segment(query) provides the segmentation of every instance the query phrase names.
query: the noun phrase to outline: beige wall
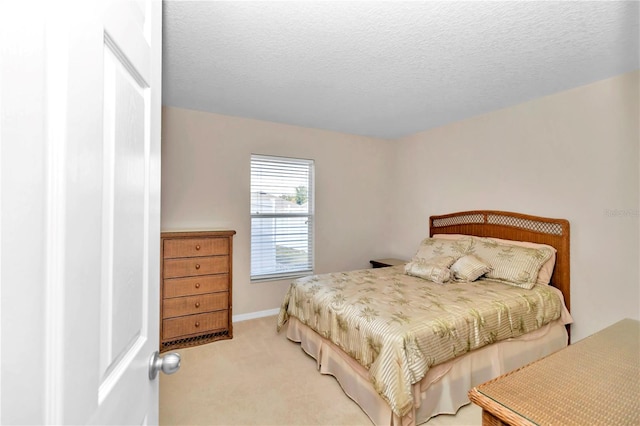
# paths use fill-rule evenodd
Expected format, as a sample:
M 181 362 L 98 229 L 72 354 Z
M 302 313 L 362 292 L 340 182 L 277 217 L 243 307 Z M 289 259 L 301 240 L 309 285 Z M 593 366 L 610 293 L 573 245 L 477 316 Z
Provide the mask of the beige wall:
M 309 158 L 316 160 L 316 269 L 318 273 L 368 267 L 369 258 L 392 255 L 405 258 L 412 256 L 420 240 L 427 235 L 429 215 L 472 209 L 494 209 L 565 218 L 571 222 L 571 246 L 572 312 L 576 322 L 572 335 L 578 340 L 624 317 L 640 318 L 639 221 L 639 71 L 423 132 L 395 142 L 173 108 L 163 108 L 162 230 L 231 228 L 237 231 L 234 249 L 234 314 L 245 314 L 278 308 L 289 281 L 250 283 L 249 156 L 253 153 Z
M 207 229 L 233 229 L 237 231 L 234 243 L 233 315 L 254 313 L 279 307 L 290 280 L 250 283 L 250 157 L 251 153 L 314 159 L 316 185 L 315 264 L 317 273 L 369 267 L 370 258 L 387 256 L 388 203 L 386 198 L 391 191 L 390 172 L 386 165 L 392 152 L 392 142 L 364 137 L 181 109 L 164 107 L 163 112 L 162 161 L 162 230 Z
M 572 311 L 575 321 L 573 332 L 576 339 L 582 338 L 624 317 L 640 318 L 639 231 L 639 86 L 640 72 L 635 72 L 543 98 L 403 138 L 397 142 L 395 158 L 398 172 L 394 178 L 394 187 L 403 189 L 395 193 L 395 205 L 404 207 L 394 211 L 392 252 L 399 256 L 411 255 L 421 236 L 427 233 L 429 215 L 472 209 L 495 209 L 569 219 L 571 226 L 571 263 Z

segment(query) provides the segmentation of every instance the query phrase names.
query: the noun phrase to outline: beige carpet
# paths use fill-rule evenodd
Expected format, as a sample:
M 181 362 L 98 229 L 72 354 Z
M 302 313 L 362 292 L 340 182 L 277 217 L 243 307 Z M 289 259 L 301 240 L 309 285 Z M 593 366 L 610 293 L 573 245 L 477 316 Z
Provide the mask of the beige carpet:
M 371 425 L 369 418 L 351 399 L 346 396 L 333 376 L 321 375 L 316 369 L 315 360 L 302 351 L 299 345 L 286 339 L 284 331 L 279 334 L 275 332 L 276 316 L 234 323 L 234 338 L 178 351 L 182 356 L 181 370 L 176 375 L 160 375 L 160 425 L 167 425 Z M 447 415 L 438 416 L 427 422 L 426 426 L 451 425 L 481 425 L 481 409 L 471 404 L 462 408 L 455 416 Z

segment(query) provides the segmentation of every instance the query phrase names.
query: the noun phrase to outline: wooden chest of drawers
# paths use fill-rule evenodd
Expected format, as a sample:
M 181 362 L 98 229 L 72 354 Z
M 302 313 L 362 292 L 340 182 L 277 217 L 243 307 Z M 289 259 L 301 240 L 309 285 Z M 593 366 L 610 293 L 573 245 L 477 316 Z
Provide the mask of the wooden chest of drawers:
M 161 232 L 161 293 L 160 352 L 172 349 L 197 345 L 221 339 L 233 338 L 232 315 L 232 246 L 234 231 L 199 231 L 197 232 Z

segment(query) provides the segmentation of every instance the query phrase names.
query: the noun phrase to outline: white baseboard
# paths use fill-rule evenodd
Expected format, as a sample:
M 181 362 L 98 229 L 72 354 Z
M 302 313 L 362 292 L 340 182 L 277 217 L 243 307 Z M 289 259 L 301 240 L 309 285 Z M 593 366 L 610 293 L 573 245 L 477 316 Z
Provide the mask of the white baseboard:
M 276 315 L 280 312 L 280 308 L 276 308 L 274 309 L 266 310 L 255 312 L 245 314 L 233 315 L 232 319 L 233 323 L 238 322 L 270 316 Z

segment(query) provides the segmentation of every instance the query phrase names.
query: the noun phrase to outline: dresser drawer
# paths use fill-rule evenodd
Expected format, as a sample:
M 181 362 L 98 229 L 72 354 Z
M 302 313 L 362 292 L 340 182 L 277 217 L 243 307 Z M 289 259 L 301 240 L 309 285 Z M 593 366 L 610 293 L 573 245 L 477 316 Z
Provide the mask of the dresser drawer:
M 183 336 L 202 333 L 222 329 L 228 328 L 228 310 L 214 312 L 167 319 L 163 320 L 163 326 L 162 337 L 164 340 Z
M 194 257 L 201 256 L 224 255 L 229 254 L 229 238 L 185 238 L 183 239 L 168 239 L 164 240 L 163 251 L 164 258 Z
M 166 299 L 163 302 L 163 318 L 169 318 L 187 315 L 227 309 L 228 307 L 228 292 L 216 293 Z
M 220 274 L 218 275 L 198 276 L 194 277 L 166 279 L 163 282 L 163 298 L 170 298 L 224 291 L 228 291 L 230 286 L 228 274 Z
M 222 273 L 227 273 L 229 270 L 229 265 L 228 256 L 212 256 L 212 257 L 173 259 L 168 259 L 164 261 L 164 278 L 184 277 Z

